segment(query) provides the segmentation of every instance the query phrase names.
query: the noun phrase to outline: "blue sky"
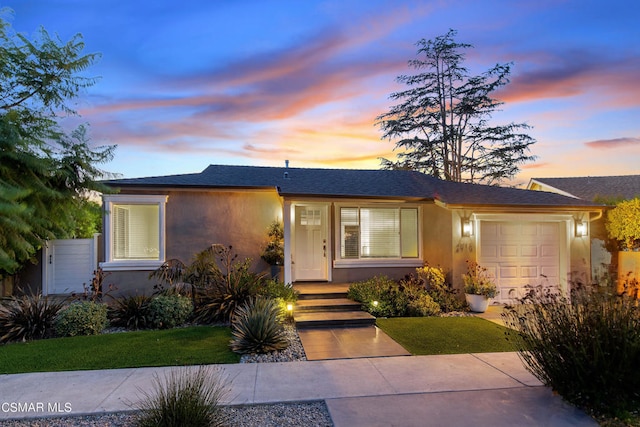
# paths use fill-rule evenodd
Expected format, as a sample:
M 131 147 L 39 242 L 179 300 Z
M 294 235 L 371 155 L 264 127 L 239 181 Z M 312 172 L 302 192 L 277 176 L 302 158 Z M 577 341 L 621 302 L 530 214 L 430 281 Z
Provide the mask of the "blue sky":
M 513 62 L 511 82 L 498 96 L 505 104 L 492 123 L 525 122 L 534 128 L 528 133 L 539 141 L 531 148 L 538 161 L 526 165 L 513 183 L 526 183 L 530 177 L 638 174 L 640 151 L 640 3 L 631 0 L 437 1 L 331 1 L 103 0 L 22 0 L 1 4 L 15 12 L 8 18 L 16 31 L 32 35 L 40 25 L 66 42 L 76 33 L 83 34 L 87 53 L 100 52 L 101 58 L 87 73 L 101 78 L 74 105 L 90 128 L 94 144 L 117 144 L 116 158 L 104 169 L 130 177 L 198 172 L 211 163 L 253 165 L 283 165 L 286 158 L 296 167 L 379 168 L 379 157 L 394 158 L 393 141 L 383 140 L 374 120 L 392 105 L 388 94 L 401 89 L 394 77 L 411 72 L 406 62 L 415 57 L 416 41 L 443 35 L 450 27 L 458 31 L 457 40 L 475 45 L 467 52 L 468 66 L 478 73 L 499 62 Z

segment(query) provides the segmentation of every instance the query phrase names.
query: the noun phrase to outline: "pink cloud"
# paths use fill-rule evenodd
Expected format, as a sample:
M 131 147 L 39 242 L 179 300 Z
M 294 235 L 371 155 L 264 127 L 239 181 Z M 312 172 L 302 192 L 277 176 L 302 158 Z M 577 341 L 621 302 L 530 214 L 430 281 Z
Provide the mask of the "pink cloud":
M 533 68 L 520 72 L 512 76 L 511 82 L 499 92 L 498 98 L 507 102 L 519 102 L 562 98 L 592 94 L 597 94 L 600 99 L 615 99 L 614 104 L 622 106 L 640 105 L 640 88 L 637 84 L 637 77 L 640 72 L 640 59 L 634 57 L 622 59 L 610 58 L 603 58 L 601 54 L 597 55 L 591 52 L 561 52 L 557 54 L 541 53 L 533 53 L 528 56 L 520 56 L 523 62 L 529 62 Z M 516 69 L 527 67 L 526 63 L 525 65 Z
M 640 146 L 640 138 L 634 137 L 621 137 L 623 138 L 608 139 L 591 141 L 584 144 L 590 148 L 610 150 L 608 149 L 617 149 L 630 146 L 635 147 Z

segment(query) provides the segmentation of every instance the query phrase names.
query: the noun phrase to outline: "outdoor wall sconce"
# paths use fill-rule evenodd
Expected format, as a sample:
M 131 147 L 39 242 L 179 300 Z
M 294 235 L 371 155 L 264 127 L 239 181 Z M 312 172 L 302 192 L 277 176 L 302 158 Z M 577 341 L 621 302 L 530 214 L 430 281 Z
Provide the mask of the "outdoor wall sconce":
M 578 237 L 583 237 L 587 235 L 587 223 L 581 220 L 575 220 L 575 236 Z
M 471 219 L 467 218 L 463 218 L 461 221 L 462 232 L 462 236 L 465 237 L 469 237 L 473 236 L 473 223 Z

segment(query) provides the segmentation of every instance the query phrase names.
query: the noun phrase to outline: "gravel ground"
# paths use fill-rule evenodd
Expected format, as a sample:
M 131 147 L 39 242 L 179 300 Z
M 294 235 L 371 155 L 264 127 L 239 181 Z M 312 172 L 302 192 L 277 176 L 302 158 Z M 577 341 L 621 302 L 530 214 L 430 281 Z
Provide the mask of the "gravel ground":
M 297 427 L 301 426 L 312 427 L 332 427 L 333 423 L 324 402 L 294 403 L 244 406 L 227 406 L 222 408 L 223 414 L 229 417 L 226 425 L 230 427 Z M 5 421 L 0 425 L 10 427 L 133 427 L 135 418 L 134 413 L 113 413 L 113 414 L 72 417 L 48 418 L 13 421 Z
M 228 406 L 223 407 L 224 414 L 229 417 L 228 427 L 250 427 L 254 426 L 267 427 L 296 427 L 300 426 L 315 427 L 329 427 L 333 426 L 327 407 L 323 401 L 317 402 L 269 404 L 264 405 Z M 134 426 L 134 412 L 87 416 L 46 418 L 0 422 L 1 426 L 16 427 L 86 427 L 90 426 L 107 427 L 129 427 Z M 307 360 L 295 326 L 286 323 L 285 330 L 289 345 L 287 349 L 266 355 L 243 355 L 240 363 L 259 363 L 301 361 Z

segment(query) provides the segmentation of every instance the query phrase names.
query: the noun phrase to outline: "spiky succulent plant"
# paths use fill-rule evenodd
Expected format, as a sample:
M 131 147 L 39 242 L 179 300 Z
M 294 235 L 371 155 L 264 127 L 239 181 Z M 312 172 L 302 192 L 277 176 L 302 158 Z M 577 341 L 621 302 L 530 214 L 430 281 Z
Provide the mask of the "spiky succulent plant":
M 288 344 L 280 315 L 280 309 L 276 301 L 270 298 L 256 297 L 249 300 L 244 304 L 236 309 L 233 318 L 232 329 L 233 339 L 230 344 L 230 348 L 236 353 L 247 354 L 266 353 L 287 348 Z

